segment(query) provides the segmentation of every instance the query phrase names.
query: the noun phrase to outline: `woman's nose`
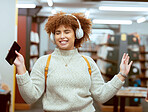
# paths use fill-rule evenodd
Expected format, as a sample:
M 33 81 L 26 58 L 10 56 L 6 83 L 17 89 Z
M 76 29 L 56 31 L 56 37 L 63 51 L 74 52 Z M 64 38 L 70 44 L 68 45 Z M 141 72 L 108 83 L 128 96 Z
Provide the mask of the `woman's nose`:
M 65 38 L 65 37 L 64 33 L 61 33 L 61 38 Z

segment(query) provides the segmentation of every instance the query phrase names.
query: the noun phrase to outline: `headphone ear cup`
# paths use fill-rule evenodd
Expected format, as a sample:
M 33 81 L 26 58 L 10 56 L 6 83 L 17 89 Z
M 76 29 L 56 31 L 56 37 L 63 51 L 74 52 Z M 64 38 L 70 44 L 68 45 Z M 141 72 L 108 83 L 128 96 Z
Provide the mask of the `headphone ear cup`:
M 77 39 L 81 39 L 83 37 L 84 33 L 82 29 L 81 28 L 77 28 L 76 31 L 76 37 Z
M 53 41 L 51 42 L 55 44 L 54 34 L 51 32 L 50 36 L 50 40 Z

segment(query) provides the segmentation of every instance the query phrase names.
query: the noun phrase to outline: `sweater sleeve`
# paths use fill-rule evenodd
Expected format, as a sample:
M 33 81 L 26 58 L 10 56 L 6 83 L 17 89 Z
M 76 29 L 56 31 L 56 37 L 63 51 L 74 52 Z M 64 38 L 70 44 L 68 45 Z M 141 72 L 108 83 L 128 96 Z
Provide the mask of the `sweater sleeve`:
M 44 60 L 43 58 L 39 58 L 36 62 L 32 70 L 30 76 L 28 72 L 28 70 L 25 74 L 21 75 L 18 75 L 17 73 L 16 77 L 19 90 L 21 95 L 25 102 L 30 104 L 35 102 L 40 98 L 44 91 L 45 87 L 44 88 L 45 84 L 44 86 L 45 82 L 44 73 L 44 68 L 43 63 L 44 63 L 46 62 L 42 60 Z
M 92 95 L 94 99 L 98 102 L 104 103 L 110 99 L 117 93 L 119 89 L 123 86 L 124 82 L 121 81 L 117 76 L 116 74 L 111 80 L 106 83 L 105 82 L 103 78 L 97 65 L 92 58 L 88 57 L 87 57 L 89 62 L 90 62 L 92 72 L 91 77 L 91 88 L 90 90 Z

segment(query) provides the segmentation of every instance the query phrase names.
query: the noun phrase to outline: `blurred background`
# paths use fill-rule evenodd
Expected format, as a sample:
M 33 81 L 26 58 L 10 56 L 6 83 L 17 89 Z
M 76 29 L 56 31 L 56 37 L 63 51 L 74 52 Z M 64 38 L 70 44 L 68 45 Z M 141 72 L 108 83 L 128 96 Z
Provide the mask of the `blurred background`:
M 7 108 L 3 112 L 7 111 L 18 112 L 42 112 L 42 106 L 41 99 L 34 104 L 30 105 L 25 103 L 21 96 L 17 87 L 15 79 L 16 69 L 14 66 L 11 66 L 4 60 L 8 52 L 8 51 L 14 40 L 18 42 L 21 47 L 20 53 L 24 56 L 27 69 L 30 73 L 34 64 L 39 57 L 48 54 L 52 53 L 56 46 L 51 42 L 44 28 L 47 21 L 48 17 L 61 11 L 68 13 L 76 13 L 80 12 L 85 14 L 86 17 L 91 19 L 92 23 L 92 32 L 90 35 L 90 41 L 85 42 L 82 47 L 78 49 L 80 53 L 92 57 L 98 66 L 101 72 L 103 77 L 106 82 L 110 80 L 113 76 L 119 72 L 119 66 L 121 58 L 124 52 L 129 53 L 130 59 L 134 61 L 131 70 L 124 86 L 128 88 L 131 91 L 131 87 L 135 87 L 132 90 L 134 94 L 140 89 L 147 88 L 148 80 L 148 0 L 6 0 L 0 2 L 0 11 L 1 15 L 0 22 L 0 32 L 1 36 L 0 47 L 0 84 L 5 85 L 2 89 L 0 93 L 5 96 L 7 100 L 4 99 L 5 103 L 1 100 L 1 108 Z M 144 97 L 146 97 L 146 93 L 145 89 L 139 97 L 134 96 L 128 97 L 124 95 L 126 99 L 125 105 L 126 105 L 125 112 L 147 112 L 148 110 L 147 104 L 144 100 Z M 104 104 L 101 104 L 94 101 L 94 105 L 96 109 L 96 112 L 113 112 L 114 104 L 114 99 L 112 99 Z M 6 88 L 4 93 L 3 89 Z

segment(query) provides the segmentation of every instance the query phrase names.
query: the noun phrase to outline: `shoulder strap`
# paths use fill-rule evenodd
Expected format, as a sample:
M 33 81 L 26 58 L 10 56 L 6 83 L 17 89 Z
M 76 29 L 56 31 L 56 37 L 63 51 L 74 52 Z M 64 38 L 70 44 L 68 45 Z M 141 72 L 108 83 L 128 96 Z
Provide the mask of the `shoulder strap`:
M 49 54 L 46 65 L 45 70 L 45 93 L 46 91 L 46 83 L 48 71 L 48 69 L 51 57 L 51 54 Z M 88 70 L 91 77 L 91 67 L 89 62 L 86 57 L 82 56 L 86 62 L 88 66 Z
M 46 83 L 48 71 L 48 69 L 51 57 L 51 54 L 49 54 L 46 65 L 45 70 L 45 93 L 46 91 Z
M 91 77 L 91 67 L 89 62 L 86 57 L 82 56 L 86 62 L 88 66 L 88 70 Z

